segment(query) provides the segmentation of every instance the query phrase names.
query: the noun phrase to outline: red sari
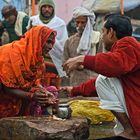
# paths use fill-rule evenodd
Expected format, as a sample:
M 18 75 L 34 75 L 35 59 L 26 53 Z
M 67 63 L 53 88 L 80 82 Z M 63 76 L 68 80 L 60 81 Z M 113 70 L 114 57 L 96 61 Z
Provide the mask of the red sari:
M 1 83 L 8 87 L 12 88 L 19 89 L 29 92 L 35 87 L 37 82 L 35 81 L 39 81 L 39 79 L 45 78 L 43 77 L 45 69 L 44 59 L 42 55 L 42 49 L 47 40 L 51 33 L 54 33 L 56 36 L 56 32 L 53 30 L 44 26 L 37 26 L 35 27 L 34 27 L 24 34 L 24 35 L 20 40 L 12 42 L 12 43 L 0 47 L 0 79 Z M 1 89 L 0 92 L 1 96 L 0 97 L 0 118 L 5 117 L 12 116 L 16 116 L 19 114 L 22 104 L 22 100 L 19 98 L 13 95 L 6 93 Z

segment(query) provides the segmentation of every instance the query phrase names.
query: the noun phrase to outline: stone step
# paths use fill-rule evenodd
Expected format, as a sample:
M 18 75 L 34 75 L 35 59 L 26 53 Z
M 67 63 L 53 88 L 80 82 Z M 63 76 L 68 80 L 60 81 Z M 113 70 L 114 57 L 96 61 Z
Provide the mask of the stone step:
M 86 140 L 89 136 L 89 128 L 90 126 L 88 120 L 84 118 L 73 118 L 66 120 L 55 120 L 51 117 L 47 117 L 41 116 L 43 117 L 12 117 L 0 119 L 0 140 Z

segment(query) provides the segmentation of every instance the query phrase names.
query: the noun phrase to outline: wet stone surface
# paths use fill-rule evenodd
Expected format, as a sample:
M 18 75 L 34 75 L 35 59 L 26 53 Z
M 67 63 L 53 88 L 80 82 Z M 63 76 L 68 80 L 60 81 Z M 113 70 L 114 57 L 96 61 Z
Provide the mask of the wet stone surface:
M 115 125 L 115 122 L 108 122 L 104 123 L 95 125 L 91 125 L 90 128 L 90 135 L 88 139 L 89 140 L 93 140 L 101 138 L 105 138 L 115 136 L 113 129 Z

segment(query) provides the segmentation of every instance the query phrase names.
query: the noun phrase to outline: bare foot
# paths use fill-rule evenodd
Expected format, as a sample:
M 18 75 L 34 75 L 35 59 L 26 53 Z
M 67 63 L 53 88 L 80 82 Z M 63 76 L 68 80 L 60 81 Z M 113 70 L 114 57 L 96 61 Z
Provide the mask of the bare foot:
M 121 133 L 120 132 L 119 136 L 132 140 L 140 140 L 140 137 L 136 136 L 136 134 L 132 132 L 133 133 L 129 133 L 125 131 Z

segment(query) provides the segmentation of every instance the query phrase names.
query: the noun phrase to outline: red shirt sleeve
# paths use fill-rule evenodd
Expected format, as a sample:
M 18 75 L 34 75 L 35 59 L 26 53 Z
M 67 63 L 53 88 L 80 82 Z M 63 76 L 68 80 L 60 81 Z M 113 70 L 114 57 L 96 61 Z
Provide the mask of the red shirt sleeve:
M 73 87 L 72 91 L 71 96 L 78 96 L 78 95 L 90 97 L 97 97 L 95 86 L 96 77 L 95 79 L 91 79 L 79 85 L 80 86 Z
M 94 56 L 85 56 L 84 63 L 83 61 L 84 68 L 92 70 L 94 70 L 96 73 L 101 74 L 108 77 L 118 77 L 125 74 L 130 72 L 131 71 L 135 70 L 135 66 L 136 66 L 138 62 L 137 61 L 136 51 L 134 47 L 133 47 L 128 44 L 126 47 L 126 45 L 122 46 L 120 44 L 120 47 L 112 50 L 111 52 L 103 53 L 99 53 Z M 117 48 L 119 46 L 118 44 Z

